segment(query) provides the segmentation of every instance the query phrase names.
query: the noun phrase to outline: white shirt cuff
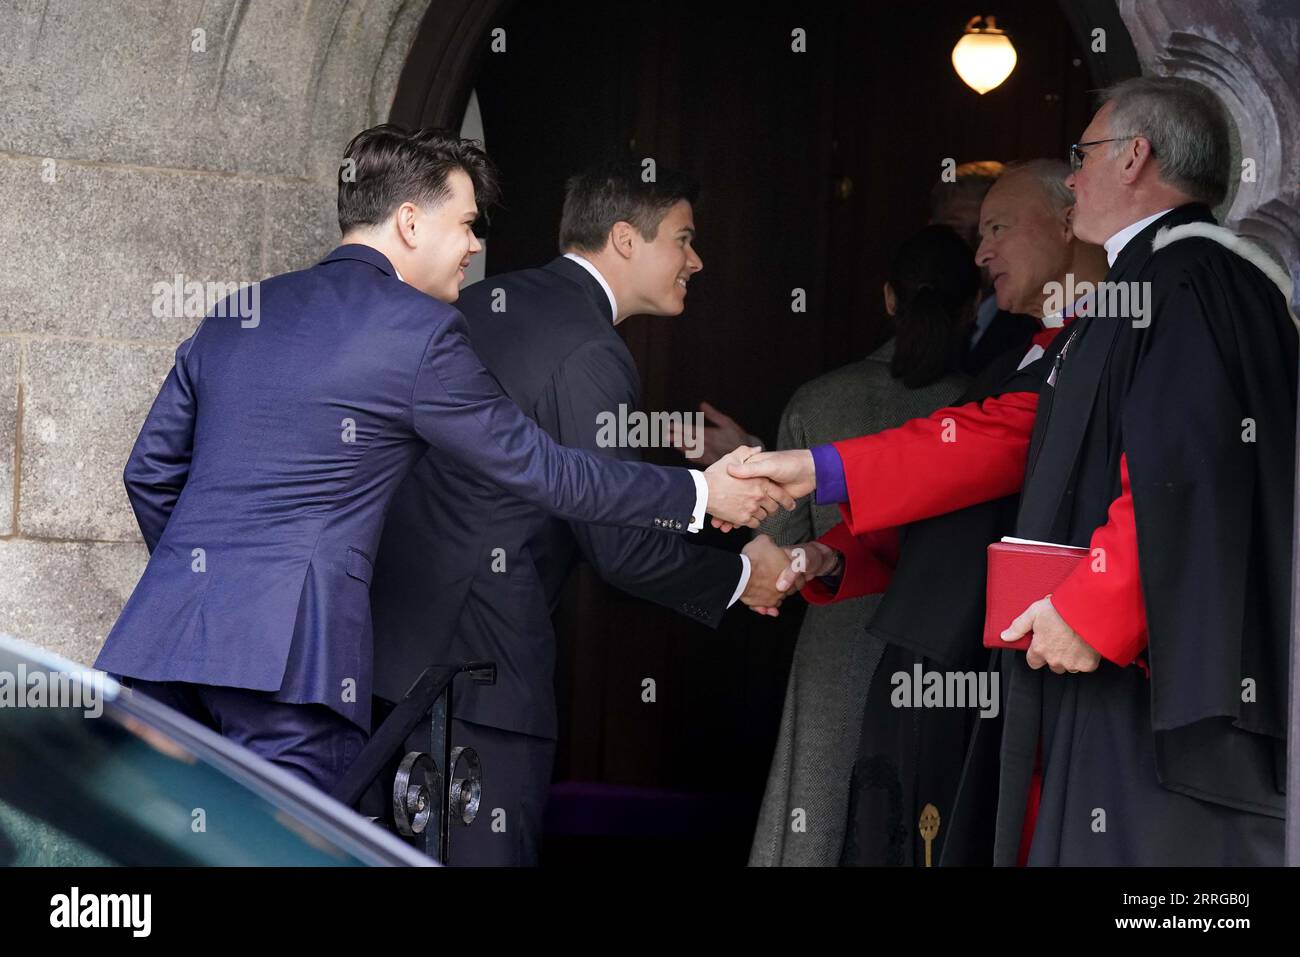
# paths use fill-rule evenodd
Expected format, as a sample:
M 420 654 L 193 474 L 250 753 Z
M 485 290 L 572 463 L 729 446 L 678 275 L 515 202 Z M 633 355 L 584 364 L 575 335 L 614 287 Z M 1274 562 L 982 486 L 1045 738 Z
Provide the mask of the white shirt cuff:
M 752 568 L 751 563 L 747 555 L 741 554 L 739 556 L 742 562 L 742 570 L 739 581 L 734 593 L 729 602 L 727 607 L 730 608 L 740 598 L 747 586 L 751 573 Z
M 688 532 L 697 532 L 701 530 L 705 519 L 708 494 L 707 482 L 702 472 L 694 469 L 687 469 L 694 481 L 696 488 L 696 502 L 691 521 L 687 528 Z

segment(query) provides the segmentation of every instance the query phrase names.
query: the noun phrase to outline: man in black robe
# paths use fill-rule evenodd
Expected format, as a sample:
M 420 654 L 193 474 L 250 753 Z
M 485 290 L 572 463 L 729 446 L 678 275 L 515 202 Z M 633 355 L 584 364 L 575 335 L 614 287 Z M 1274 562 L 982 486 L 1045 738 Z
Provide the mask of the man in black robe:
M 994 854 L 995 864 L 1242 865 L 1282 862 L 1294 462 L 1297 338 L 1284 293 L 1287 280 L 1259 251 L 1215 226 L 1208 207 L 1224 199 L 1229 158 L 1226 124 L 1217 104 L 1200 87 L 1170 78 L 1138 78 L 1113 88 L 1073 152 L 1076 235 L 1104 245 L 1112 267 L 1090 313 L 1054 341 L 1042 360 L 1050 365 L 1026 431 L 1027 394 L 1016 393 L 942 411 L 894 430 L 809 451 L 762 454 L 733 469 L 734 475 L 771 475 L 795 494 L 817 487 L 819 501 L 842 501 L 848 526 L 860 534 L 992 499 L 1023 485 L 1016 536 L 1090 548 L 1089 556 L 1064 584 L 1025 610 L 1002 635 L 1008 642 L 1033 631 L 1029 651 L 1002 651 L 1003 699 Z M 989 748 L 987 725 L 977 725 L 971 750 Z M 964 781 L 955 816 L 969 812 Z M 945 420 L 957 441 L 936 440 Z

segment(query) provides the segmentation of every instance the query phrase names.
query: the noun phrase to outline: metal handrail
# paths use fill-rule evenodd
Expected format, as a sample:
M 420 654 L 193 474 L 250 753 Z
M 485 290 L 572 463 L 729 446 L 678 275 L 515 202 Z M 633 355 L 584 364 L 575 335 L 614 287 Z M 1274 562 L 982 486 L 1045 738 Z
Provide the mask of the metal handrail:
M 451 725 L 449 710 L 451 684 L 457 675 L 467 673 L 477 684 L 496 684 L 496 666 L 494 662 L 479 661 L 453 665 L 432 665 L 425 669 L 367 742 L 330 793 L 332 797 L 350 807 L 355 807 L 393 758 L 403 751 L 409 738 L 427 718 L 429 735 L 427 752 L 409 752 L 410 766 L 423 765 L 419 759 L 427 753 L 434 765 L 433 783 L 424 787 L 436 792 L 439 798 L 429 807 L 420 806 L 417 810 L 423 816 L 417 834 L 423 836 L 424 851 L 440 863 L 448 863 L 450 836 L 452 769 Z M 400 787 L 401 794 L 394 793 L 395 808 L 407 800 L 406 787 Z M 413 803 L 424 797 L 421 786 L 415 785 L 420 798 L 412 796 Z

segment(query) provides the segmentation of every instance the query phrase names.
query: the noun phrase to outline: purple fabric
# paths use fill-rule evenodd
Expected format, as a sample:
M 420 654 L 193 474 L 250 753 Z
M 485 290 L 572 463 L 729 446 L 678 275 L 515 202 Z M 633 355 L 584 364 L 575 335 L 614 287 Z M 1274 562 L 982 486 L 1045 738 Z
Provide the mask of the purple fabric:
M 832 444 L 825 444 L 813 448 L 811 452 L 814 460 L 816 483 L 815 502 L 819 505 L 846 503 L 848 498 L 843 466 L 841 457 Z
M 734 814 L 738 802 L 744 801 L 738 795 L 722 793 L 691 793 L 596 782 L 565 781 L 552 784 L 545 812 L 545 832 L 552 835 L 605 835 L 674 837 L 716 834 L 719 818 Z

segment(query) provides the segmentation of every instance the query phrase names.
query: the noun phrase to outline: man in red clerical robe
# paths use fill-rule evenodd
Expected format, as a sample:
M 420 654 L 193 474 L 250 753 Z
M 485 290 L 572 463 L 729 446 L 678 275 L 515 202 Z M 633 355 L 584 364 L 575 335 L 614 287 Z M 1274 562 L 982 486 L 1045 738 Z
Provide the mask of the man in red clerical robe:
M 1011 495 L 890 530 L 878 563 L 851 562 L 839 591 L 856 595 L 885 591 L 864 630 L 883 650 L 865 689 L 840 864 L 864 866 L 917 866 L 941 860 L 977 866 L 991 862 L 997 762 L 997 753 L 979 755 L 983 773 L 971 787 L 974 809 L 959 820 L 952 814 L 974 724 L 1000 722 L 996 659 L 979 644 L 984 622 L 986 550 L 989 543 L 1013 532 L 1019 496 Z M 996 358 L 955 404 L 965 404 L 1007 392 L 1038 391 L 1044 372 L 1036 361 L 1075 314 L 1079 304 L 1064 302 L 1061 293 L 1071 280 L 1096 283 L 1107 270 L 1103 248 L 1077 240 L 1071 227 L 1075 195 L 1064 185 L 1071 171 L 1064 161 L 1040 159 L 1011 165 L 985 197 L 976 220 L 982 235 L 975 261 L 996 281 L 997 308 L 1029 318 L 1037 330 L 1031 341 Z M 939 707 L 933 684 L 945 674 L 960 679 L 965 690 L 957 707 Z M 819 579 L 804 593 L 814 604 L 834 600 Z M 818 543 L 804 543 L 805 552 L 821 552 Z M 841 525 L 836 533 L 855 538 Z

